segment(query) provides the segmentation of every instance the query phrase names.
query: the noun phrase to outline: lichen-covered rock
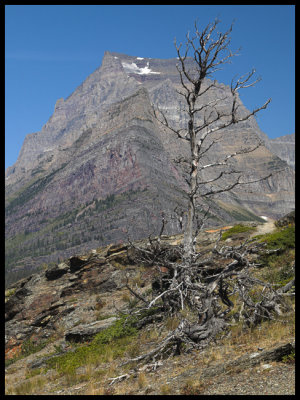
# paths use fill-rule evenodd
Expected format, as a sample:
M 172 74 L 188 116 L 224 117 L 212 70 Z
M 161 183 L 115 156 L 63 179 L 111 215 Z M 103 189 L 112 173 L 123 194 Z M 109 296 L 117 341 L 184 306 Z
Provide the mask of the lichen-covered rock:
M 89 324 L 82 325 L 78 325 L 70 330 L 66 331 L 65 336 L 65 340 L 72 342 L 83 342 L 91 340 L 94 336 L 102 330 L 103 330 L 109 327 L 115 322 L 117 318 L 116 317 L 112 317 L 101 321 L 96 321 Z
M 283 227 L 288 225 L 289 224 L 295 224 L 295 210 L 294 210 L 289 213 L 276 221 L 275 222 L 275 226 L 279 227 Z

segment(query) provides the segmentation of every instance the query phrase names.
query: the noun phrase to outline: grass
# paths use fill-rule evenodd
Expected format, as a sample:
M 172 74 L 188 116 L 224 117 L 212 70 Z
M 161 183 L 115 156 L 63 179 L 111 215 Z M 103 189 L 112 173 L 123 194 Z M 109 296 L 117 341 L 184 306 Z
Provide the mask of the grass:
M 234 235 L 246 232 L 254 231 L 257 229 L 254 227 L 248 226 L 240 224 L 237 224 L 222 234 L 222 240 L 225 240 L 233 236 Z
M 104 362 L 109 362 L 119 357 L 123 356 L 131 342 L 133 337 L 137 334 L 137 330 L 133 326 L 132 321 L 126 321 L 126 316 L 123 316 L 107 329 L 105 329 L 98 333 L 90 344 L 77 347 L 75 351 L 59 356 L 51 358 L 47 363 L 49 368 L 56 368 L 58 372 L 67 374 L 70 376 L 74 375 L 76 369 L 84 365 L 93 364 L 97 365 Z
M 46 377 L 42 376 L 35 376 L 30 379 L 29 378 L 25 380 L 25 381 L 18 385 L 14 384 L 7 388 L 5 394 L 10 395 L 22 395 L 27 394 L 25 395 L 37 394 L 38 391 L 46 384 L 48 380 Z
M 264 265 L 266 267 L 262 269 L 260 274 L 262 279 L 280 287 L 286 285 L 294 276 L 294 272 L 292 268 L 292 264 L 295 257 L 295 250 L 293 249 L 284 252 L 280 255 L 272 254 L 268 256 L 262 256 L 260 260 Z
M 9 297 L 10 297 L 16 292 L 16 288 L 12 288 L 5 291 L 5 302 L 7 301 Z
M 284 228 L 278 229 L 271 233 L 254 237 L 257 241 L 266 243 L 266 249 L 271 250 L 279 249 L 277 253 L 261 254 L 258 260 L 262 268 L 259 276 L 264 280 L 279 286 L 283 286 L 291 280 L 294 276 L 294 272 L 292 268 L 292 264 L 295 258 L 295 226 L 291 225 Z
M 198 395 L 202 394 L 203 391 L 207 385 L 199 381 L 200 382 L 195 381 L 192 379 L 188 379 L 184 385 L 181 389 L 181 395 Z
M 295 351 L 292 352 L 292 353 L 283 357 L 282 360 L 283 363 L 291 364 L 295 364 Z
M 138 379 L 137 380 L 139 389 L 141 389 L 148 385 L 148 380 L 146 374 L 143 372 L 142 372 L 138 375 Z
M 149 341 L 158 341 L 161 335 L 153 334 L 154 329 L 144 330 L 138 335 L 131 335 L 130 330 L 128 336 L 119 337 L 119 328 L 111 329 L 111 335 L 105 334 L 98 337 L 98 348 L 84 345 L 80 348 L 91 348 L 80 361 L 78 355 L 72 360 L 72 358 L 56 360 L 55 388 L 63 387 L 80 386 L 83 382 L 88 384 L 84 386 L 85 394 L 113 394 L 124 395 L 141 393 L 141 391 L 157 391 L 164 396 L 174 394 L 174 388 L 172 384 L 166 383 L 170 376 L 162 369 L 159 376 L 142 372 L 118 384 L 108 387 L 108 379 L 128 372 L 131 366 L 123 366 L 121 371 L 118 365 L 120 362 L 119 357 L 126 356 L 135 356 L 135 348 L 137 343 L 148 349 Z M 200 395 L 210 382 L 199 380 L 199 375 L 204 369 L 213 365 L 227 362 L 247 353 L 256 352 L 258 346 L 267 349 L 278 343 L 290 340 L 295 335 L 295 319 L 294 314 L 283 316 L 277 320 L 263 322 L 259 327 L 245 329 L 240 322 L 232 327 L 230 336 L 221 340 L 217 345 L 213 344 L 201 353 L 193 353 L 196 357 L 193 361 L 193 365 L 199 365 L 199 371 L 181 384 L 180 394 L 188 395 Z M 39 376 L 33 370 L 26 374 L 29 379 L 17 386 L 11 384 L 7 389 L 7 394 L 37 394 L 47 382 L 43 376 Z M 172 376 L 178 376 L 192 366 L 188 359 L 175 358 L 170 360 L 172 367 Z M 292 363 L 296 356 L 292 355 L 282 361 L 288 363 Z M 75 362 L 81 361 L 75 366 L 79 369 L 74 368 Z M 98 351 L 97 357 L 94 352 Z M 75 352 L 79 351 L 80 347 Z
M 168 384 L 164 384 L 160 386 L 161 395 L 168 395 L 172 394 L 172 387 Z
M 266 245 L 267 249 L 275 249 L 279 248 L 283 250 L 289 249 L 291 248 L 295 248 L 295 227 L 294 225 L 290 225 L 286 227 L 283 227 L 285 228 L 275 230 L 274 232 L 263 235 L 258 235 L 253 238 L 256 239 L 260 242 L 264 242 L 268 245 Z
M 268 347 L 275 343 L 286 340 L 288 340 L 295 335 L 295 317 L 294 313 L 291 313 L 275 320 L 265 321 L 255 328 L 244 328 L 241 323 L 238 324 L 232 328 L 230 337 L 222 341 L 223 346 L 237 347 L 241 346 L 243 355 L 247 351 L 256 351 L 259 343 L 259 347 Z

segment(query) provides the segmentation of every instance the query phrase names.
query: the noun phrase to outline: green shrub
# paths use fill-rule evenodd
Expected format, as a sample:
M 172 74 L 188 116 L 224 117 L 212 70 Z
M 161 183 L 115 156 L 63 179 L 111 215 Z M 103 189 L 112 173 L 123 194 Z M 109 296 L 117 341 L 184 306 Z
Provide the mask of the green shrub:
M 257 236 L 256 238 L 261 242 L 266 242 L 267 244 L 267 249 L 275 249 L 279 248 L 283 250 L 289 249 L 291 248 L 295 248 L 295 227 L 294 225 L 292 226 L 288 226 L 282 229 L 280 229 L 272 233 Z
M 293 352 L 288 355 L 287 355 L 282 358 L 282 362 L 284 363 L 291 364 L 295 364 L 295 351 L 293 351 Z
M 113 325 L 103 330 L 96 335 L 91 343 L 80 346 L 75 349 L 75 351 L 62 355 L 51 358 L 47 362 L 48 368 L 56 368 L 60 372 L 72 375 L 78 367 L 85 365 L 89 363 L 95 364 L 99 362 L 99 361 L 106 362 L 108 357 L 115 359 L 115 358 L 120 357 L 125 353 L 127 347 L 132 341 L 132 337 L 136 335 L 137 329 L 133 326 L 132 321 L 125 316 L 123 316 L 113 324 Z
M 254 227 L 238 224 L 228 230 L 222 234 L 222 240 L 225 240 L 230 237 L 236 234 L 252 231 L 253 231 L 257 228 Z
M 41 342 L 36 342 L 30 339 L 25 341 L 24 341 L 22 345 L 21 355 L 22 357 L 26 357 L 31 354 L 33 354 L 43 349 L 49 342 L 49 340 L 39 341 Z
M 255 238 L 262 242 L 266 242 L 266 250 L 273 250 L 278 249 L 278 252 L 267 254 L 262 253 L 260 256 L 258 261 L 264 269 L 262 272 L 263 278 L 267 281 L 280 286 L 283 286 L 289 282 L 294 276 L 292 265 L 295 258 L 295 231 L 294 226 L 288 226 L 286 227 L 265 235 L 260 235 Z
M 292 268 L 292 262 L 294 259 L 294 250 L 288 250 L 279 255 L 275 254 L 263 255 L 260 257 L 259 262 L 264 268 L 262 272 L 262 277 L 268 282 L 279 285 L 279 286 L 283 286 L 289 282 L 294 276 L 294 272 Z

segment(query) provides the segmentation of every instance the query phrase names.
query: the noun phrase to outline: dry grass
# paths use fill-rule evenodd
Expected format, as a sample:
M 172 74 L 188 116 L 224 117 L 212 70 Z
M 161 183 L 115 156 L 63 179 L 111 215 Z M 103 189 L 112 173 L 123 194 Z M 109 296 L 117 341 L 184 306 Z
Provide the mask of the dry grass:
M 144 269 L 143 267 L 139 267 L 139 269 L 137 273 L 131 278 L 130 282 L 129 282 L 132 287 L 138 286 L 139 287 L 143 286 L 143 282 L 144 284 L 142 277 L 142 273 Z
M 47 378 L 43 376 L 36 376 L 34 377 L 26 380 L 20 384 L 18 385 L 16 381 L 14 385 L 11 384 L 9 387 L 6 387 L 6 394 L 9 395 L 26 395 L 37 394 L 42 387 L 48 382 Z
M 181 393 L 179 394 L 186 395 L 201 395 L 208 383 L 207 381 L 206 383 L 193 379 L 188 379 L 182 387 L 181 389 Z
M 168 317 L 166 320 L 165 326 L 167 330 L 171 331 L 177 328 L 178 325 L 180 321 L 177 316 L 173 316 L 175 317 Z
M 188 356 L 183 355 L 170 360 L 159 370 L 159 374 L 150 374 L 144 371 L 123 381 L 109 386 L 109 378 L 115 377 L 128 372 L 132 365 L 119 367 L 120 359 L 114 359 L 108 348 L 104 363 L 102 359 L 97 366 L 94 359 L 86 362 L 85 366 L 72 373 L 60 374 L 56 373 L 51 377 L 37 375 L 32 371 L 27 371 L 28 378 L 23 383 L 18 385 L 10 379 L 9 374 L 5 382 L 7 387 L 6 394 L 38 394 L 48 382 L 52 382 L 54 386 L 62 388 L 82 387 L 80 394 L 91 395 L 122 395 L 146 393 L 152 394 L 154 390 L 157 394 L 166 395 L 175 394 L 173 384 L 169 382 L 170 378 L 174 379 L 184 373 L 186 369 L 194 365 L 200 365 L 196 375 L 182 381 L 179 387 L 180 394 L 191 395 L 200 395 L 209 383 L 208 381 L 202 382 L 199 378 L 203 370 L 210 366 L 224 363 L 239 357 L 247 352 L 256 352 L 258 347 L 268 348 L 278 343 L 289 340 L 295 335 L 295 326 L 294 315 L 290 314 L 275 321 L 268 321 L 253 329 L 243 329 L 240 323 L 231 328 L 230 336 L 222 340 L 217 344 L 213 344 L 201 353 L 195 352 Z M 160 328 L 156 326 L 151 329 L 143 330 L 136 339 L 128 346 L 126 357 L 136 355 L 142 347 L 149 350 L 149 346 L 155 346 L 155 342 L 161 338 Z M 171 320 L 165 321 L 165 325 L 171 325 L 176 322 Z
M 159 394 L 164 395 L 168 395 L 172 394 L 172 387 L 168 384 L 164 384 L 160 386 L 160 391 L 161 393 Z
M 143 372 L 141 372 L 138 376 L 137 382 L 138 384 L 139 389 L 141 389 L 145 387 L 148 383 L 148 380 L 146 374 Z
M 236 358 L 248 352 L 256 352 L 258 347 L 263 348 L 268 348 L 278 343 L 290 340 L 295 336 L 295 317 L 292 313 L 277 320 L 264 322 L 258 327 L 251 329 L 243 329 L 242 324 L 240 323 L 231 328 L 231 334 L 226 338 L 220 341 L 219 345 L 212 345 L 200 356 L 202 364 L 205 365 L 218 364 L 228 360 L 229 356 Z

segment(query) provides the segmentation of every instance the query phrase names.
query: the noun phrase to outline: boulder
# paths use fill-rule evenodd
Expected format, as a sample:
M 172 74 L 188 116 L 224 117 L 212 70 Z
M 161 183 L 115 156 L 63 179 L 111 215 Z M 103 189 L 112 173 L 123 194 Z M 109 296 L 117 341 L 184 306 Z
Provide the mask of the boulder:
M 290 224 L 295 224 L 295 210 L 293 210 L 293 211 L 285 215 L 281 218 L 276 221 L 275 222 L 275 226 L 278 227 L 284 227 Z
M 51 268 L 46 270 L 45 275 L 48 281 L 49 280 L 53 280 L 58 279 L 66 273 L 68 272 L 69 268 L 69 267 L 67 264 L 63 263 L 56 265 L 55 266 Z
M 115 322 L 117 318 L 115 317 L 111 317 L 109 318 L 104 320 L 92 322 L 93 323 L 78 325 L 67 331 L 66 331 L 65 335 L 65 339 L 66 341 L 75 342 L 83 342 L 92 340 L 95 335 L 99 332 L 109 327 Z
M 22 303 L 15 297 L 11 297 L 5 304 L 5 322 L 6 322 L 14 318 L 15 315 L 19 313 L 22 309 Z
M 70 270 L 72 273 L 77 271 L 81 269 L 85 264 L 86 266 L 87 260 L 88 262 L 88 257 L 86 256 L 74 256 L 70 258 L 69 257 L 70 266 Z
M 5 303 L 5 320 L 6 322 L 10 320 L 16 316 L 19 312 L 23 310 L 23 304 L 26 297 L 27 296 L 31 294 L 31 290 L 27 289 L 26 287 L 22 286 L 21 288 L 17 289 L 13 295 L 9 297 L 7 301 Z

